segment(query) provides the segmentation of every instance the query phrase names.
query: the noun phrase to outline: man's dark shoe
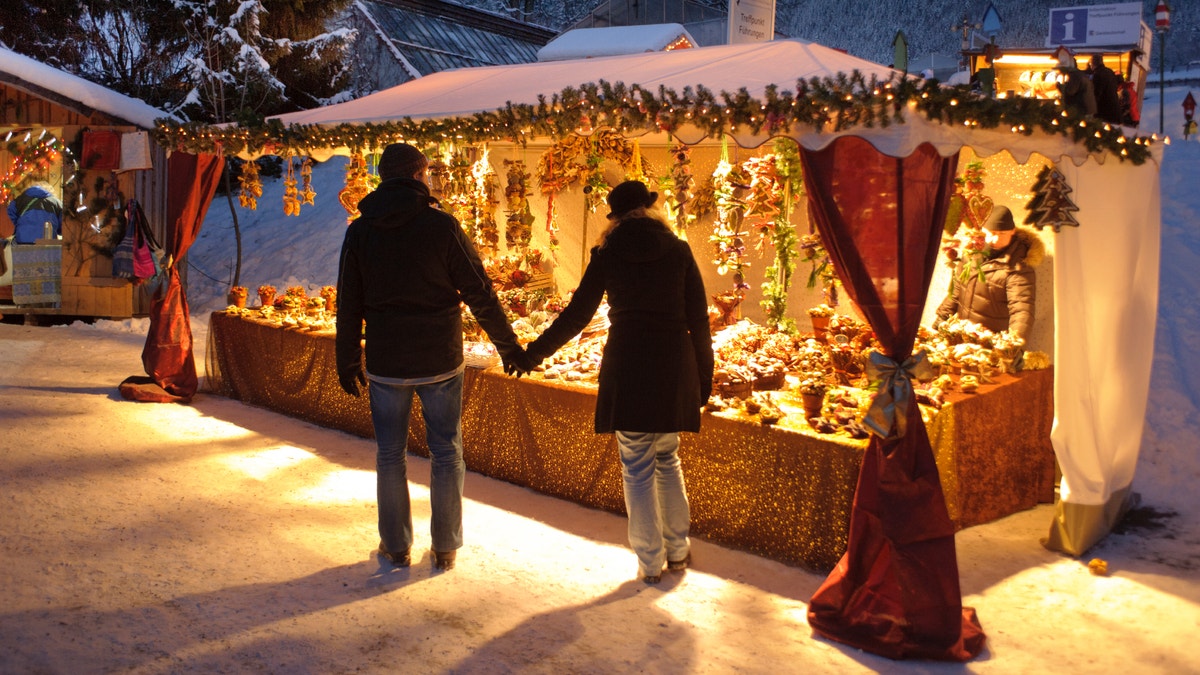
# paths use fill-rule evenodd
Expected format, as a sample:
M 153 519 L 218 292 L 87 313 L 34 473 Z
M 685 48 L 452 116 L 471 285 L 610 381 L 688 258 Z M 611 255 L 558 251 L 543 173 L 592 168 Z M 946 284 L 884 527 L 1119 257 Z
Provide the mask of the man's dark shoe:
M 457 551 L 439 552 L 434 550 L 434 565 L 436 569 L 443 570 L 450 570 L 454 568 L 456 560 Z
M 402 553 L 394 553 L 387 550 L 382 543 L 381 543 L 374 553 L 383 558 L 396 567 L 409 567 L 411 564 L 410 548 L 406 550 Z

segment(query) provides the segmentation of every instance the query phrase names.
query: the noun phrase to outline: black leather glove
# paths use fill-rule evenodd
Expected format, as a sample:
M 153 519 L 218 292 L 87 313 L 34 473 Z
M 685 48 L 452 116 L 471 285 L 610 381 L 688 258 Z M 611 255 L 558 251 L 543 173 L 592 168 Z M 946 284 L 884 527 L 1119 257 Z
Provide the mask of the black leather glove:
M 367 388 L 367 379 L 364 373 L 360 370 L 357 371 L 339 374 L 339 381 L 342 388 L 349 396 L 357 397 L 361 395 L 361 390 Z
M 519 379 L 522 375 L 528 374 L 537 365 L 524 349 L 519 348 L 502 356 L 504 371 L 507 375 L 514 376 Z

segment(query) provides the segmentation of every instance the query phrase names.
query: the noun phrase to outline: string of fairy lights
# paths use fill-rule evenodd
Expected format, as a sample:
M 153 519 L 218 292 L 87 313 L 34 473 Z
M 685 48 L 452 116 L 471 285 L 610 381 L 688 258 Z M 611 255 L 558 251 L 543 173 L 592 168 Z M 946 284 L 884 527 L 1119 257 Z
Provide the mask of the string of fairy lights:
M 523 145 L 537 136 L 558 139 L 604 127 L 629 135 L 695 129 L 712 138 L 744 132 L 775 137 L 803 128 L 835 133 L 856 127 L 881 128 L 904 123 L 906 114 L 920 114 L 940 124 L 1004 130 L 1027 136 L 1039 133 L 1062 136 L 1085 146 L 1090 153 L 1109 153 L 1138 165 L 1147 160 L 1158 135 L 1127 137 L 1121 128 L 1064 108 L 1059 101 L 1020 98 L 992 99 L 973 93 L 968 86 L 939 86 L 936 82 L 896 76 L 885 80 L 856 71 L 800 81 L 791 89 L 768 85 L 762 97 L 752 97 L 744 87 L 736 92 L 714 92 L 700 85 L 678 91 L 662 86 L 655 91 L 639 86 L 604 81 L 568 88 L 550 96 L 540 96 L 537 104 L 508 104 L 501 109 L 457 117 L 415 120 L 409 117 L 393 121 L 328 126 L 295 124 L 285 125 L 275 119 L 253 126 L 215 126 L 201 123 L 160 120 L 153 134 L 163 147 L 230 156 L 245 154 L 308 155 L 315 151 L 343 147 L 356 152 L 378 149 L 397 141 L 429 146 L 445 143 L 476 143 L 503 140 Z
M 24 129 L 7 131 L 3 140 L 4 146 L 11 159 L 0 175 L 0 204 L 8 203 L 29 176 L 47 175 L 61 160 L 70 159 L 70 162 L 63 161 L 63 166 L 75 167 L 69 147 L 54 134 L 44 129 Z M 65 176 L 64 185 L 74 179 L 74 170 Z

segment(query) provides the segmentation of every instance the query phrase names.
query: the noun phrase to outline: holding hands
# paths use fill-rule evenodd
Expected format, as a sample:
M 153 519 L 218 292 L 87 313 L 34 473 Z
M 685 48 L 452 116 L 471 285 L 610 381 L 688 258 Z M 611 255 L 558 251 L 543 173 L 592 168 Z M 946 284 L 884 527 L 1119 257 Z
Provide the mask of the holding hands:
M 530 372 L 540 364 L 541 359 L 534 359 L 525 349 L 518 346 L 515 350 L 511 351 L 506 354 L 502 355 L 502 359 L 504 371 L 507 375 L 514 376 L 518 378 Z

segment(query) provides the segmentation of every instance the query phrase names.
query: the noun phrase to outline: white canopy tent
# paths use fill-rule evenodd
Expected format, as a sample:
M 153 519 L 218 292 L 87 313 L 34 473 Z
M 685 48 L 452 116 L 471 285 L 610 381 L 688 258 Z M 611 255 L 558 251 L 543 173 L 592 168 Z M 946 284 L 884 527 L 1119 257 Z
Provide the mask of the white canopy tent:
M 779 130 L 810 150 L 819 150 L 844 134 L 862 137 L 888 156 L 904 157 L 926 142 L 947 158 L 966 146 L 982 157 L 1005 151 L 1021 164 L 1037 153 L 1058 164 L 1073 191 L 1080 226 L 1055 233 L 1055 418 L 1052 440 L 1063 473 L 1060 502 L 1047 546 L 1078 556 L 1107 534 L 1128 505 L 1145 415 L 1153 350 L 1158 284 L 1160 215 L 1158 154 L 1139 166 L 1108 153 L 1096 154 L 1063 135 L 943 124 L 929 120 L 909 106 L 903 124 L 852 128 L 836 132 L 795 125 Z M 762 98 L 771 85 L 790 90 L 799 81 L 857 71 L 887 80 L 892 70 L 806 41 L 787 40 L 586 59 L 466 69 L 436 73 L 354 101 L 272 118 L 282 123 L 323 126 L 459 118 L 501 110 L 509 104 L 535 104 L 568 88 L 603 81 L 678 91 L 700 85 L 712 91 L 735 93 L 744 88 L 751 97 Z M 769 134 L 739 128 L 730 133 L 741 147 L 754 148 L 771 139 Z M 702 129 L 685 125 L 671 131 L 680 141 L 696 145 L 707 138 Z

